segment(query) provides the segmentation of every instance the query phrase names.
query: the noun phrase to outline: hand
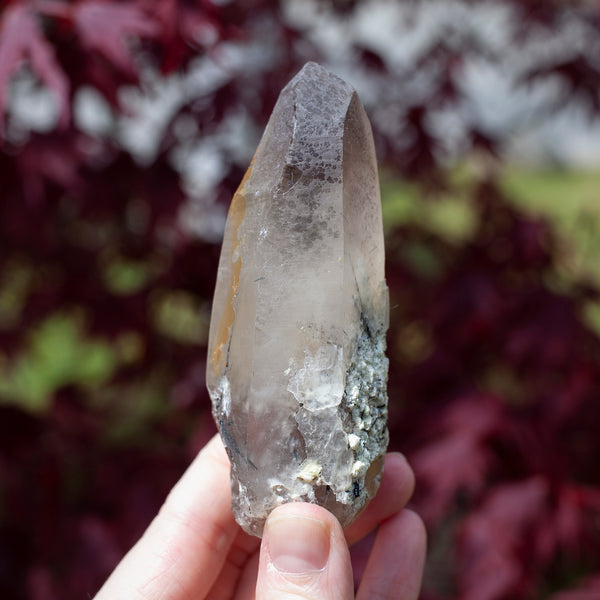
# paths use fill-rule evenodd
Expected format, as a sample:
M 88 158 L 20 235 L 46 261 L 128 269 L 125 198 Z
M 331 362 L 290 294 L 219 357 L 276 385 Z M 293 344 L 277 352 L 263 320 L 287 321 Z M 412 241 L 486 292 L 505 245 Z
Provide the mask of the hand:
M 400 454 L 387 454 L 381 486 L 377 495 L 356 522 L 344 531 L 333 515 L 321 507 L 305 503 L 286 504 L 274 510 L 268 518 L 262 541 L 243 532 L 234 520 L 230 506 L 229 462 L 219 437 L 215 436 L 205 447 L 170 493 L 164 505 L 143 536 L 124 558 L 98 593 L 95 600 L 250 600 L 293 599 L 344 600 L 353 599 L 355 586 L 351 561 L 355 560 L 355 576 L 358 599 L 416 600 L 419 592 L 425 553 L 425 532 L 420 518 L 414 513 L 403 508 L 412 493 L 415 478 L 405 459 Z M 366 565 L 359 566 L 360 555 L 371 541 L 376 531 Z

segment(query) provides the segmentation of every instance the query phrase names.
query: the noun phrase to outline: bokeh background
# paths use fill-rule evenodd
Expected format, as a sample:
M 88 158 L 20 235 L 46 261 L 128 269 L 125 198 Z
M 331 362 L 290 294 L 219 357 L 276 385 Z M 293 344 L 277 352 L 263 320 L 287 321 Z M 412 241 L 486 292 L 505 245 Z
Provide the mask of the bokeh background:
M 514 0 L 399 2 L 384 0 L 241 0 L 12 0 L 0 8 L 0 598 L 9 600 L 67 600 L 91 597 L 127 549 L 138 538 L 187 464 L 214 432 L 204 380 L 207 329 L 221 235 L 229 199 L 242 176 L 281 88 L 307 60 L 317 60 L 356 86 L 372 121 L 380 161 L 391 303 L 390 355 L 391 447 L 407 454 L 418 476 L 414 506 L 425 519 L 431 539 L 422 600 L 591 600 L 600 596 L 600 6 L 594 1 Z

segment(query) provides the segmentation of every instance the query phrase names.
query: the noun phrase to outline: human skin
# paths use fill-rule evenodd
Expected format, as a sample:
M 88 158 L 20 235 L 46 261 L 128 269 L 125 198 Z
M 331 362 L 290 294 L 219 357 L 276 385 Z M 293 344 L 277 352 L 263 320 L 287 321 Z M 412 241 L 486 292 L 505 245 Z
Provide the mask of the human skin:
M 267 521 L 262 541 L 243 532 L 234 519 L 230 506 L 229 462 L 219 437 L 215 436 L 202 450 L 168 496 L 163 506 L 142 537 L 123 559 L 98 593 L 94 600 L 238 600 L 307 599 L 330 600 L 371 599 L 416 600 L 419 594 L 425 554 L 426 538 L 422 521 L 415 513 L 405 508 L 414 488 L 414 475 L 402 454 L 387 454 L 382 481 L 377 495 L 357 520 L 344 531 L 334 516 L 322 507 L 306 503 L 293 503 L 280 506 L 272 512 Z M 364 565 L 365 547 L 369 553 Z

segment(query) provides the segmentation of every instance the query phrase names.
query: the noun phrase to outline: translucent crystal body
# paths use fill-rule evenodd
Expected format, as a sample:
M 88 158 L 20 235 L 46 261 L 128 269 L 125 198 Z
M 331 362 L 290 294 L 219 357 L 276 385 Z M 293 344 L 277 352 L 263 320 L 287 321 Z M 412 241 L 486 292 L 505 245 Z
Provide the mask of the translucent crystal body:
M 377 490 L 388 440 L 386 387 L 388 362 L 384 353 L 388 314 L 388 296 L 384 276 L 384 252 L 377 167 L 370 125 L 357 95 L 350 86 L 315 63 L 307 63 L 281 93 L 249 169 L 233 199 L 228 216 L 219 267 L 210 328 L 207 383 L 213 404 L 213 413 L 231 461 L 233 508 L 237 520 L 247 532 L 260 536 L 268 513 L 280 503 L 298 500 L 316 502 L 331 510 L 346 527 Z

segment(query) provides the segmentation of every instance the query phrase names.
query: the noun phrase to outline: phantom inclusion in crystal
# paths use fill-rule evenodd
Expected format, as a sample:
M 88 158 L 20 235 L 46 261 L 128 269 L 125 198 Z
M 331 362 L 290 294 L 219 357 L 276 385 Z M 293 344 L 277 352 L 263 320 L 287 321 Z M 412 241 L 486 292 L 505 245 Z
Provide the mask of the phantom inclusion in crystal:
M 252 162 L 231 203 L 223 242 L 211 319 L 206 379 L 213 405 L 213 414 L 231 462 L 232 507 L 237 521 L 248 532 L 260 537 L 268 513 L 279 504 L 295 501 L 315 502 L 330 510 L 345 527 L 353 520 L 378 489 L 388 440 L 385 339 L 388 322 L 388 293 L 384 275 L 384 250 L 377 164 L 369 121 L 355 91 L 347 83 L 315 63 L 308 63 L 281 92 Z

